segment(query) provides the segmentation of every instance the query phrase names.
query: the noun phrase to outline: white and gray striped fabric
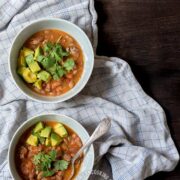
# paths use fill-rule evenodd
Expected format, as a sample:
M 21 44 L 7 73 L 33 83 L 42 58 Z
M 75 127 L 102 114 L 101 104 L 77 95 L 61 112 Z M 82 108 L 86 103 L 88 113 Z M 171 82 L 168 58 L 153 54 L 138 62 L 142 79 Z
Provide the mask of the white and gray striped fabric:
M 8 53 L 13 39 L 18 32 L 26 25 L 33 20 L 44 17 L 54 17 L 68 20 L 76 24 L 84 30 L 92 42 L 95 52 L 97 44 L 97 28 L 96 24 L 97 16 L 94 7 L 94 0 L 1 0 L 0 3 L 0 140 L 1 144 L 0 149 L 0 180 L 12 179 L 8 169 L 7 158 L 8 146 L 13 134 L 20 125 L 23 122 L 28 118 L 39 113 L 48 112 L 54 112 L 64 114 L 70 116 L 78 121 L 91 133 L 97 125 L 100 120 L 109 115 L 113 121 L 111 129 L 109 133 L 95 143 L 96 163 L 94 170 L 90 178 L 101 179 L 128 180 L 140 180 L 152 175 L 157 172 L 162 171 L 170 171 L 174 169 L 179 160 L 179 155 L 170 134 L 166 121 L 166 117 L 163 110 L 153 99 L 146 95 L 133 75 L 129 66 L 126 62 L 118 58 L 101 57 L 95 56 L 95 67 L 91 78 L 82 92 L 73 99 L 63 103 L 51 104 L 43 104 L 32 101 L 24 96 L 16 87 L 12 81 L 8 69 Z

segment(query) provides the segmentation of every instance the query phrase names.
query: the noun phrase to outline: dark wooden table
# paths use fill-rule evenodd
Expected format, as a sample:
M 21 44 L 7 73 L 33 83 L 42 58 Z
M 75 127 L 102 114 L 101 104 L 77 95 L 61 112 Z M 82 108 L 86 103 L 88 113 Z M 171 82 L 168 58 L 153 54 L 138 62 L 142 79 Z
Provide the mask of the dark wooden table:
M 130 65 L 136 77 L 147 94 L 154 98 L 165 110 L 170 131 L 178 149 L 180 150 L 180 1 L 178 0 L 95 0 L 95 6 L 98 14 L 99 40 L 97 51 L 97 55 L 117 56 L 127 61 Z M 163 172 L 158 173 L 152 177 L 148 178 L 150 180 L 180 180 L 180 165 L 178 165 L 176 169 L 172 172 L 167 173 Z

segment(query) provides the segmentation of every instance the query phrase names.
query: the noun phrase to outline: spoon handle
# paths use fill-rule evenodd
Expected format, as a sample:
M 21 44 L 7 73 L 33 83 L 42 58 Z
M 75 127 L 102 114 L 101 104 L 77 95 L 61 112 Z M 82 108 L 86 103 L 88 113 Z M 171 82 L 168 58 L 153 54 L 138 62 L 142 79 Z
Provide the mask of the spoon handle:
M 91 136 L 88 140 L 83 146 L 76 154 L 73 158 L 72 161 L 75 161 L 81 154 L 84 150 L 86 148 L 89 146 L 96 140 L 102 136 L 110 129 L 111 125 L 111 119 L 107 118 L 106 118 L 102 120 L 97 127 Z

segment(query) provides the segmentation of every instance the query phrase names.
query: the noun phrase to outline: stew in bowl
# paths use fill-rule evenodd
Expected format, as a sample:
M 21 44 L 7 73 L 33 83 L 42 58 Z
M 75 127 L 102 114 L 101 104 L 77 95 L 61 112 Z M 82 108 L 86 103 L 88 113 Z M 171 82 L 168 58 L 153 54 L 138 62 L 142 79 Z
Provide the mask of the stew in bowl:
M 17 72 L 27 85 L 29 87 L 36 92 L 42 95 L 49 96 L 56 96 L 65 93 L 74 87 L 79 80 L 82 74 L 83 70 L 84 59 L 82 49 L 78 43 L 73 37 L 66 33 L 62 31 L 55 29 L 45 29 L 47 30 L 42 30 L 32 35 L 23 45 L 21 49 L 19 54 L 18 61 Z
M 13 80 L 17 87 L 30 99 L 46 103 L 53 103 L 62 102 L 72 98 L 80 92 L 88 82 L 92 72 L 94 64 L 94 52 L 90 41 L 85 33 L 76 25 L 68 21 L 55 18 L 48 18 L 35 21 L 32 22 L 20 31 L 15 38 L 12 44 L 9 55 L 9 70 Z
M 72 171 L 71 161 L 72 159 L 82 146 L 89 138 L 89 136 L 85 129 L 76 121 L 68 117 L 63 115 L 53 114 L 44 114 L 32 118 L 23 123 L 15 133 L 11 141 L 8 154 L 9 167 L 12 177 L 16 180 L 22 179 L 23 180 L 70 180 L 68 178 Z M 82 180 L 80 179 L 87 180 L 92 170 L 94 161 L 94 154 L 93 146 L 85 150 L 83 154 L 76 160 L 74 166 L 75 170 L 74 176 L 70 179 Z

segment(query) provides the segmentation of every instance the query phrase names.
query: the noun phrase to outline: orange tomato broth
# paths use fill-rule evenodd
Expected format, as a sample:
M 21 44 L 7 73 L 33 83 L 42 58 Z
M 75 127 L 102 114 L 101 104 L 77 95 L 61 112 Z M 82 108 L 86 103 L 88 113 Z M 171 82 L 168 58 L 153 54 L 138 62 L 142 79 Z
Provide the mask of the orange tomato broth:
M 27 162 L 28 157 L 24 159 L 25 160 L 20 159 L 20 154 L 19 150 L 21 146 L 23 146 L 27 147 L 27 144 L 25 143 L 29 135 L 31 134 L 32 130 L 35 126 L 32 126 L 23 133 L 20 138 L 16 146 L 15 151 L 15 162 L 17 171 L 20 177 L 24 180 L 30 180 L 22 173 L 21 166 L 23 162 Z M 78 173 L 79 173 L 84 156 L 83 153 L 76 161 L 74 166 L 75 170 L 75 171 L 74 175 L 72 179 L 74 180 Z M 64 172 L 63 170 L 64 174 L 62 180 L 64 180 L 68 179 L 69 175 L 71 174 L 72 168 L 70 163 L 68 167 Z M 68 133 L 68 137 L 73 135 L 74 134 L 78 136 L 79 137 L 71 128 L 63 124 L 63 125 L 66 129 Z M 44 124 L 53 128 L 58 122 L 54 121 L 43 121 Z M 51 180 L 51 177 L 47 177 L 43 180 Z M 62 146 L 62 143 L 55 147 L 57 148 Z M 31 166 L 31 168 L 35 168 L 35 166 Z M 82 141 L 80 139 L 80 141 L 82 145 Z M 16 163 L 17 162 L 19 163 Z
M 75 70 L 71 71 L 65 76 L 64 76 L 58 80 L 49 80 L 51 81 L 47 83 L 43 82 L 43 88 L 40 90 L 35 87 L 31 84 L 27 84 L 32 90 L 42 95 L 47 96 L 57 96 L 65 93 L 74 87 L 80 79 L 83 72 L 84 60 L 83 52 L 80 46 L 76 40 L 71 36 L 65 32 L 55 29 L 45 29 L 47 30 L 42 30 L 34 34 L 24 43 L 23 47 L 26 47 L 34 50 L 36 48 L 39 46 L 42 47 L 45 41 L 46 42 L 50 42 L 54 43 L 58 41 L 58 42 L 64 49 L 71 48 L 69 49 L 74 49 L 73 53 L 69 53 L 71 54 L 67 57 L 69 58 L 73 58 L 75 60 L 76 68 Z

